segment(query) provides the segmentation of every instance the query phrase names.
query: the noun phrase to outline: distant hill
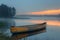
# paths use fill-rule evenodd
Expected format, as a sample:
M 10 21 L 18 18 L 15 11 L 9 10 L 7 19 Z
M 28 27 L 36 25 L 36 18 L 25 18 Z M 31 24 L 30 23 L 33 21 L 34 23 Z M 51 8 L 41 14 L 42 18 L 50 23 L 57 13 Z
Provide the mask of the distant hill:
M 16 17 L 44 17 L 42 16 L 51 17 L 60 17 L 59 13 L 58 15 L 16 15 Z

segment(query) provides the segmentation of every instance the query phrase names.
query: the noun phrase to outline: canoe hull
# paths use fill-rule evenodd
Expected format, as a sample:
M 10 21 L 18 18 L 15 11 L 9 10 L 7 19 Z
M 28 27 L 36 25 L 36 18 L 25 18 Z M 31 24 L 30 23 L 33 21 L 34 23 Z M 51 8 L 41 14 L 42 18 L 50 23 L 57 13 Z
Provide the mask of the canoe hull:
M 22 29 L 18 29 L 20 30 L 13 29 L 12 28 L 11 33 L 16 34 L 18 34 L 29 33 L 42 30 L 45 29 L 46 29 L 46 22 L 44 22 L 44 23 L 32 25 L 22 26 L 23 27 L 22 28 L 26 28 L 21 30 Z M 34 27 L 28 27 L 30 26 L 36 26 Z M 18 27 L 19 28 L 21 28 L 22 27 Z M 17 31 L 14 31 L 15 30 Z M 23 30 L 23 31 L 22 32 L 22 30 Z M 16 27 L 16 28 L 17 28 L 17 27 Z
M 30 31 L 20 32 L 16 32 L 12 33 L 13 35 L 20 34 L 29 34 L 35 32 L 41 31 L 46 29 L 46 27 L 43 27 L 45 28 L 34 30 Z

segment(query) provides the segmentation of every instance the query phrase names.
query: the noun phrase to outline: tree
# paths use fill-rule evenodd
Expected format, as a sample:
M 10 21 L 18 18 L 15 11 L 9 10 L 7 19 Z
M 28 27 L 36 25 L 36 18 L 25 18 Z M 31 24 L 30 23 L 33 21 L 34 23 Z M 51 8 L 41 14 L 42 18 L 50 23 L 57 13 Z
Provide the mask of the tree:
M 6 6 L 8 5 L 1 4 L 0 9 L 0 17 L 8 18 L 7 17 L 9 18 L 14 17 L 16 13 L 16 9 L 13 7 L 14 8 L 10 7 Z

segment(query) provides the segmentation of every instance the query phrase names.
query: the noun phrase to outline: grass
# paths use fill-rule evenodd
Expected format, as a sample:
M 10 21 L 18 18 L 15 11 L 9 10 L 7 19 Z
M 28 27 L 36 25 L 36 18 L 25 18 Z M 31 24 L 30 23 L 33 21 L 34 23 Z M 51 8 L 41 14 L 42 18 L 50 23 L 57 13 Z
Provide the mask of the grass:
M 11 39 L 2 33 L 0 33 L 0 40 L 9 40 Z M 0 28 L 5 26 L 7 24 L 4 22 L 0 21 Z
M 0 27 L 6 26 L 4 25 L 7 23 L 3 22 L 0 22 Z
M 0 33 L 0 40 L 9 40 L 11 39 L 2 33 Z

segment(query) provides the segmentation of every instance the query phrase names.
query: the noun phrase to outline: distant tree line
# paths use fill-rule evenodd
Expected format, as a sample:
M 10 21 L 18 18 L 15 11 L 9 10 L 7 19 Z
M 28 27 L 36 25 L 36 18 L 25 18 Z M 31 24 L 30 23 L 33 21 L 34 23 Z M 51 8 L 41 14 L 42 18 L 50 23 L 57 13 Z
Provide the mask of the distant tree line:
M 9 18 L 10 18 L 14 17 L 16 13 L 16 9 L 14 7 L 10 7 L 6 6 L 8 5 L 2 4 L 0 6 L 0 17 Z

